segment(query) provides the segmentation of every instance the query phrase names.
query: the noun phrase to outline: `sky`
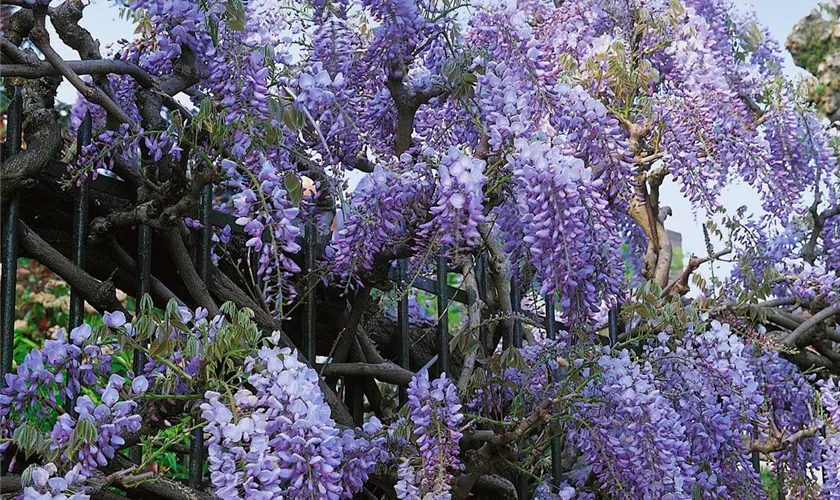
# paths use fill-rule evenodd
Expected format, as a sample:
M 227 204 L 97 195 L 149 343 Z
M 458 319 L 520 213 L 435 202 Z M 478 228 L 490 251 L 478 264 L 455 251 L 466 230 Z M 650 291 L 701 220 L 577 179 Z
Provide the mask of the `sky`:
M 695 217 L 688 201 L 684 199 L 677 186 L 667 180 L 661 192 L 661 204 L 672 207 L 673 215 L 665 222 L 666 228 L 681 233 L 683 254 L 687 257 L 691 254 L 706 255 L 706 247 L 701 227 L 705 219 Z M 818 0 L 755 0 L 751 2 L 742 0 L 732 0 L 748 8 L 752 5 L 760 22 L 767 25 L 773 37 L 784 47 L 784 42 L 796 22 L 818 6 Z M 108 45 L 122 38 L 132 38 L 134 28 L 129 22 L 119 18 L 119 9 L 113 7 L 113 0 L 92 0 L 90 5 L 86 8 L 82 23 L 101 43 L 103 54 L 107 52 Z M 722 205 L 732 211 L 745 204 L 752 213 L 760 210 L 759 196 L 748 186 L 735 184 L 725 188 L 720 199 Z M 75 101 L 75 92 L 66 81 L 59 90 L 59 99 L 69 103 Z M 793 77 L 803 72 L 794 65 L 789 54 L 784 50 L 786 72 Z M 72 50 L 59 43 L 55 43 L 56 48 L 63 57 L 70 59 L 78 59 Z M 714 267 L 717 276 L 727 275 L 731 268 L 729 264 L 721 262 Z M 699 271 L 707 278 L 711 273 L 711 266 L 707 265 Z M 52 32 L 52 40 L 58 40 L 56 34 Z M 720 250 L 722 245 L 717 245 L 716 250 Z

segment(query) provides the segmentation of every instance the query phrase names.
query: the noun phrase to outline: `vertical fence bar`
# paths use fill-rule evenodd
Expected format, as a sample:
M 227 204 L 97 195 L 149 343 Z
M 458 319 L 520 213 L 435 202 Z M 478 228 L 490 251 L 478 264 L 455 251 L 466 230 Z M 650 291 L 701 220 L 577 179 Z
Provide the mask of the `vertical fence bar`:
M 346 376 L 344 378 L 345 389 L 344 393 L 345 404 L 350 410 L 355 425 L 361 427 L 364 422 L 364 394 L 363 387 L 360 380 L 356 377 Z
M 553 297 L 549 295 L 544 296 L 545 306 L 546 323 L 545 325 L 547 338 L 551 340 L 555 340 L 557 331 L 556 329 L 555 314 L 555 306 Z
M 14 345 L 14 321 L 16 301 L 16 280 L 18 239 L 19 195 L 15 192 L 9 200 L 3 200 L 4 205 L 2 216 L 2 275 L 0 275 L 0 300 L 2 304 L 2 318 L 0 318 L 0 373 L 0 388 L 5 387 L 5 374 L 11 372 L 12 368 Z M 7 111 L 7 133 L 3 154 L 4 159 L 18 153 L 21 149 L 22 129 L 22 96 L 19 88 L 15 86 L 12 98 Z
M 439 333 L 439 354 L 438 365 L 440 374 L 448 372 L 449 364 L 449 343 L 450 339 L 448 323 L 448 302 L 449 300 L 447 292 L 448 276 L 448 265 L 444 250 L 442 247 L 438 258 L 437 269 L 436 284 L 437 306 Z
M 211 260 L 212 228 L 210 217 L 212 206 L 212 184 L 203 186 L 200 204 L 200 221 L 202 225 L 200 233 L 200 240 L 197 266 L 197 270 L 201 280 L 208 285 L 211 268 Z M 190 438 L 189 481 L 191 488 L 200 488 L 203 477 L 204 454 L 203 429 L 199 427 L 192 430 Z
M 552 479 L 555 485 L 559 484 L 561 472 L 561 459 L 560 454 L 562 447 L 561 442 L 559 438 L 551 438 L 551 463 Z M 553 295 L 547 295 L 543 298 L 545 299 L 546 333 L 548 339 L 555 340 L 557 332 L 555 318 L 555 307 Z M 553 378 L 556 374 L 552 374 Z
M 398 314 L 399 346 L 400 350 L 399 361 L 401 367 L 410 369 L 410 349 L 409 326 L 409 301 L 408 296 L 409 290 L 407 280 L 407 265 L 405 260 L 399 260 L 397 264 L 398 268 L 398 284 L 400 287 L 401 297 L 398 303 Z M 400 386 L 399 391 L 399 399 L 401 405 L 406 404 L 408 399 L 406 388 Z
M 521 294 L 519 284 L 515 277 L 511 277 L 510 284 L 511 310 L 514 315 L 518 315 L 521 311 Z M 527 500 L 529 497 L 529 479 L 527 474 L 521 473 L 516 475 L 516 485 L 517 495 L 519 500 Z M 523 347 L 523 335 L 522 324 L 519 319 L 514 319 L 512 336 L 513 346 L 517 348 Z
M 89 223 L 88 219 L 90 176 L 87 176 L 82 182 L 75 193 L 74 220 L 73 261 L 75 265 L 81 269 L 85 269 L 86 257 L 85 246 Z M 71 287 L 69 314 L 69 326 L 71 330 L 82 324 L 84 317 L 84 300 L 80 293 L 73 287 Z M 90 143 L 91 137 L 92 119 L 88 110 L 78 130 L 77 141 L 78 153 L 81 157 L 82 148 Z
M 479 253 L 475 258 L 475 266 L 474 271 L 477 287 L 478 298 L 484 303 L 486 303 L 488 290 L 487 287 L 487 276 L 486 272 L 487 264 L 483 253 Z M 490 335 L 487 328 L 481 328 L 478 333 L 481 344 L 485 352 L 491 352 L 494 346 L 491 345 L 493 340 Z M 503 342 L 503 349 L 508 347 L 509 339 L 506 335 Z
M 317 281 L 312 274 L 315 267 L 316 255 L 316 226 L 313 220 L 307 220 L 305 228 L 305 263 L 306 271 L 309 275 L 307 290 L 307 295 L 305 299 L 305 330 L 303 342 L 304 346 L 304 353 L 306 357 L 311 363 L 315 363 L 316 351 L 315 326 L 315 289 Z
M 515 278 L 511 278 L 510 285 L 511 309 L 513 314 L 518 315 L 521 311 L 521 294 L 518 282 Z M 514 347 L 519 348 L 523 347 L 523 337 L 522 324 L 519 319 L 514 319 L 513 324 L 513 341 Z
M 618 341 L 618 306 L 616 305 L 609 310 L 608 322 L 609 336 L 609 340 L 610 346 L 616 345 Z
M 777 500 L 785 500 L 784 489 L 784 476 L 782 467 L 777 467 Z
M 143 224 L 138 226 L 138 244 L 137 248 L 138 260 L 138 274 L 136 290 L 135 315 L 138 315 L 141 311 L 141 302 L 144 295 L 149 293 L 151 284 L 151 262 L 152 230 L 150 226 Z M 133 371 L 136 377 L 143 374 L 146 361 L 145 353 L 137 349 L 133 355 Z M 129 455 L 130 460 L 136 464 L 140 463 L 142 459 L 142 449 L 141 445 L 137 445 L 130 448 Z

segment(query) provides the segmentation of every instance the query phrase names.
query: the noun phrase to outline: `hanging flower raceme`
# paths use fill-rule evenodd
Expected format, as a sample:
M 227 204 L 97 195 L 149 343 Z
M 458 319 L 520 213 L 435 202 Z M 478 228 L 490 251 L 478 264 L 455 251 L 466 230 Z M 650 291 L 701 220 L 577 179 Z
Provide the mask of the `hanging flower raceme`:
M 753 372 L 753 360 L 742 340 L 732 332 L 728 324 L 712 321 L 709 326 L 688 323 L 681 334 L 668 335 L 662 332 L 646 356 L 652 364 L 656 386 L 670 401 L 685 428 L 686 441 L 690 447 L 691 465 L 696 468 L 689 478 L 703 491 L 719 493 L 729 497 L 747 497 L 760 493 L 760 483 L 749 462 L 749 456 L 744 453 L 742 442 L 751 440 L 757 428 L 756 423 L 762 420 L 758 411 L 764 400 Z
M 367 424 L 360 438 L 351 430 L 341 432 L 330 417 L 330 412 L 318 385 L 318 374 L 297 359 L 297 353 L 287 348 L 264 347 L 244 361 L 250 387 L 238 389 L 231 402 L 217 392 L 208 391 L 205 396 L 208 401 L 201 405 L 203 418 L 208 422 L 204 429 L 207 435 L 211 480 L 220 499 L 320 498 L 329 499 L 350 498 L 359 491 L 378 462 L 388 459 L 384 451 L 384 436 L 374 437 L 381 427 L 375 419 Z
M 444 375 L 437 379 L 430 381 L 428 371 L 423 370 L 412 378 L 408 388 L 408 401 L 409 415 L 407 419 L 399 421 L 394 427 L 403 426 L 408 435 L 403 444 L 405 453 L 398 467 L 397 473 L 398 481 L 396 487 L 398 499 L 419 500 L 429 498 L 445 500 L 451 498 L 450 490 L 454 471 L 463 470 L 463 465 L 459 458 L 459 442 L 462 436 L 458 429 L 464 418 L 455 385 Z
M 374 64 L 381 65 L 396 72 L 387 75 L 399 78 L 403 78 L 405 69 L 412 64 L 416 49 L 426 37 L 429 26 L 414 0 L 364 0 L 363 4 L 381 24 L 374 31 L 374 39 L 369 47 L 367 56 Z
M 544 140 L 532 142 L 519 138 L 515 143 L 515 152 L 508 157 L 514 180 L 513 206 L 500 209 L 499 218 L 505 241 L 505 250 L 512 254 L 512 261 L 532 266 L 539 282 L 541 294 L 557 294 L 560 313 L 570 320 L 585 320 L 589 315 L 597 313 L 603 300 L 612 301 L 618 295 L 623 269 L 620 251 L 620 239 L 602 191 L 603 181 L 592 177 L 592 172 L 585 167 L 582 160 L 564 154 L 562 144 L 556 145 Z
M 130 385 L 121 375 L 111 374 L 113 353 L 119 351 L 119 345 L 108 338 L 107 328 L 94 329 L 83 323 L 68 334 L 62 329 L 55 340 L 47 340 L 42 348 L 30 351 L 14 373 L 6 374 L 6 386 L 0 392 L 0 451 L 6 450 L 14 439 L 17 448 L 30 454 L 36 451 L 50 458 L 48 464 L 31 468 L 31 485 L 25 485 L 24 498 L 72 498 L 78 500 L 87 498 L 84 493 L 92 486 L 85 482 L 96 474 L 96 470 L 107 465 L 124 445 L 126 436 L 139 431 L 142 417 L 136 413 L 137 403 L 131 399 L 147 391 L 148 383 L 144 376 L 135 377 Z M 105 327 L 122 327 L 125 322 L 124 313 L 105 314 Z M 80 395 L 83 386 L 92 388 L 93 395 Z M 74 415 L 63 411 L 68 405 L 74 409 Z
M 380 165 L 360 183 L 350 199 L 344 215 L 344 227 L 338 231 L 333 240 L 334 259 L 331 268 L 340 281 L 353 286 L 359 283 L 359 273 L 372 269 L 375 254 L 393 251 L 398 244 L 406 242 L 411 231 L 425 221 L 430 203 L 431 185 L 426 163 L 414 163 L 410 155 L 404 154 L 401 162 L 393 165 L 394 170 L 387 170 Z
M 594 402 L 582 404 L 578 417 L 587 423 L 570 432 L 570 439 L 580 450 L 590 464 L 601 488 L 619 497 L 642 498 L 666 497 L 676 499 L 691 500 L 695 469 L 690 462 L 690 447 L 684 423 L 672 404 L 656 386 L 654 369 L 649 362 L 635 363 L 626 349 L 612 354 L 604 355 L 597 363 L 603 371 L 601 381 L 592 383 L 587 394 Z
M 478 244 L 480 237 L 477 226 L 484 221 L 483 210 L 483 187 L 486 179 L 483 173 L 485 162 L 466 155 L 459 150 L 453 147 L 441 161 L 437 169 L 435 192 L 436 202 L 430 209 L 431 219 L 420 226 L 418 237 L 424 244 L 434 241 L 450 250 L 468 250 Z

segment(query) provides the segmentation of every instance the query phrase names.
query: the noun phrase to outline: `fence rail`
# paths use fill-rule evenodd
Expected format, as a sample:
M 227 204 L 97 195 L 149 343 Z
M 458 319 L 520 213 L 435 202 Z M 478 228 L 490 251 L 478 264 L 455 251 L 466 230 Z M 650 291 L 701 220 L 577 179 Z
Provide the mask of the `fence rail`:
M 18 248 L 17 239 L 20 204 L 19 197 L 16 193 L 10 200 L 2 200 L 2 274 L 0 278 L 0 388 L 5 382 L 5 376 L 12 368 L 14 337 L 15 290 Z M 437 302 L 438 355 L 432 358 L 430 365 L 436 363 L 439 372 L 448 372 L 450 345 L 453 338 L 449 330 L 448 313 L 451 302 L 472 305 L 477 298 L 470 292 L 448 285 L 448 261 L 441 252 L 436 261 L 436 280 L 421 275 L 408 280 L 406 260 L 400 260 L 390 270 L 387 278 L 399 287 L 407 285 L 433 295 Z M 86 238 L 90 222 L 88 208 L 90 191 L 97 191 L 128 200 L 136 199 L 136 193 L 127 183 L 105 176 L 93 179 L 89 176 L 75 192 L 73 262 L 84 269 Z M 232 232 L 243 232 L 231 215 L 212 210 L 212 186 L 206 185 L 202 194 L 198 213 L 193 214 L 201 223 L 197 268 L 198 276 L 206 283 L 210 273 L 212 228 L 230 225 Z M 135 293 L 138 299 L 151 290 L 151 275 L 152 229 L 146 225 L 138 225 L 138 276 Z M 21 151 L 22 99 L 19 89 L 15 88 L 8 110 L 7 135 L 0 154 L 4 160 Z M 408 294 L 401 294 L 397 304 L 398 348 L 398 364 L 408 370 L 410 354 Z M 202 429 L 196 429 L 191 435 L 188 472 L 190 486 L 199 487 L 203 484 L 204 451 Z M 315 325 L 315 293 L 308 293 L 305 299 L 305 313 L 302 352 L 314 364 L 316 350 Z M 520 319 L 522 292 L 521 285 L 514 278 L 510 283 L 512 314 L 512 342 L 514 347 L 523 347 L 523 325 Z M 361 384 L 349 377 L 345 381 L 345 401 L 357 423 L 361 423 L 363 407 L 363 392 Z M 310 277 L 316 265 L 316 225 L 307 219 L 304 232 L 305 271 Z M 545 296 L 545 316 L 538 316 L 534 319 L 544 325 L 548 338 L 555 339 L 558 329 L 552 297 Z M 83 320 L 83 300 L 80 294 L 71 288 L 70 329 L 78 326 Z M 557 437 L 551 440 L 551 469 L 555 483 L 560 480 L 560 455 L 562 443 Z M 486 297 L 486 259 L 480 254 L 476 259 L 480 298 Z M 67 173 L 66 165 L 54 161 L 41 173 L 45 178 L 58 180 Z M 88 113 L 78 130 L 78 148 L 89 143 L 91 136 L 91 119 Z M 617 307 L 609 312 L 609 343 L 614 346 L 618 338 Z M 529 480 L 525 474 L 518 474 L 516 483 L 519 499 L 528 498 Z M 143 352 L 136 352 L 134 358 L 133 371 L 141 374 L 145 361 Z M 141 450 L 138 444 L 130 450 L 130 458 L 137 464 L 141 459 Z M 407 401 L 406 390 L 400 387 L 399 396 L 401 404 Z M 752 457 L 756 472 L 760 467 L 757 452 Z M 307 284 L 311 290 L 316 284 L 314 276 Z

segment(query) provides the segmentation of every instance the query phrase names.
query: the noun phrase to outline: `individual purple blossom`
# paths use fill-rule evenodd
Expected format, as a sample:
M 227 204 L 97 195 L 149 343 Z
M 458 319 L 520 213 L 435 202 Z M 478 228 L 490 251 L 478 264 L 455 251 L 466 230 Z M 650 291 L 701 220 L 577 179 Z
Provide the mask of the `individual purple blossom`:
M 103 316 L 103 323 L 107 326 L 111 328 L 117 328 L 123 326 L 126 322 L 126 318 L 125 314 L 121 311 L 117 311 L 113 312 L 105 312 Z

